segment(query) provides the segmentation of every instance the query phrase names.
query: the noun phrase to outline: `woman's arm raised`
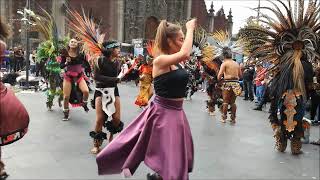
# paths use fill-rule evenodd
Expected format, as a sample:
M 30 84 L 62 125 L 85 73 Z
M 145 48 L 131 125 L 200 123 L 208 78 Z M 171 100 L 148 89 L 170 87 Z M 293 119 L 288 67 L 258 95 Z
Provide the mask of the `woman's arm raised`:
M 173 65 L 185 60 L 189 57 L 192 50 L 193 37 L 193 33 L 196 25 L 196 19 L 192 19 L 186 23 L 187 33 L 186 32 L 186 37 L 182 46 L 179 52 L 169 55 L 161 55 L 157 57 L 154 61 L 154 65 L 161 69 L 163 69 L 168 67 L 171 65 Z

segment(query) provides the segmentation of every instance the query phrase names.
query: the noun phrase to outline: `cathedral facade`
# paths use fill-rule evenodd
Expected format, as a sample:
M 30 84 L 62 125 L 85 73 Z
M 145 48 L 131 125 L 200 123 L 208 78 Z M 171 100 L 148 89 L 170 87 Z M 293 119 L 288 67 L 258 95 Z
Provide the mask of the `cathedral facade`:
M 160 20 L 165 19 L 172 22 L 178 22 L 193 17 L 197 17 L 201 26 L 205 28 L 209 33 L 220 29 L 232 32 L 232 18 L 231 11 L 227 19 L 225 16 L 223 9 L 221 9 L 215 14 L 212 6 L 208 12 L 204 0 L 89 0 L 29 0 L 31 5 L 31 9 L 37 13 L 40 6 L 52 13 L 58 25 L 61 36 L 67 35 L 70 31 L 65 16 L 66 15 L 65 11 L 67 7 L 81 11 L 82 8 L 93 16 L 99 24 L 102 32 L 107 32 L 107 39 L 113 39 L 118 41 L 131 43 L 132 39 L 154 39 Z M 27 0 L 0 0 L 0 16 L 5 17 L 5 21 L 11 25 L 14 34 L 13 37 L 13 44 L 17 44 L 19 40 L 23 41 L 23 33 L 21 33 L 23 26 L 19 19 L 20 18 L 16 11 L 23 9 Z M 36 36 L 36 32 L 34 32 L 34 38 L 41 40 L 41 35 Z

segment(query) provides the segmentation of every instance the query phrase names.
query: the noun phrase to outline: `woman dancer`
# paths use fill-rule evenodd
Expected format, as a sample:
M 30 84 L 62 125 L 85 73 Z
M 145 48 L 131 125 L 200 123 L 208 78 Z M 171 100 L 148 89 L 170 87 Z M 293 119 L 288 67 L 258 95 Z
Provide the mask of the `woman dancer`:
M 184 112 L 182 106 L 188 80 L 188 73 L 183 69 L 179 63 L 188 59 L 192 49 L 193 35 L 197 20 L 193 19 L 186 23 L 187 32 L 185 38 L 180 26 L 162 20 L 157 30 L 155 45 L 155 58 L 153 62 L 153 68 L 154 86 L 156 95 L 154 99 L 146 109 L 117 137 L 97 156 L 98 171 L 100 175 L 119 173 L 123 172 L 125 176 L 131 176 L 138 167 L 142 160 L 143 162 L 158 174 L 147 175 L 148 179 L 183 180 L 188 179 L 188 172 L 191 172 L 193 168 L 193 143 L 190 128 Z
M 139 106 L 141 108 L 147 106 L 148 104 L 149 99 L 151 98 L 153 94 L 152 81 L 153 81 L 152 74 L 152 57 L 148 56 L 147 57 L 145 63 L 141 65 L 139 70 L 140 76 L 139 80 L 140 82 L 140 89 L 139 94 L 136 99 L 135 104 Z
M 96 82 L 96 88 L 92 105 L 96 110 L 96 119 L 95 130 L 90 132 L 90 136 L 94 139 L 94 146 L 91 151 L 94 155 L 100 152 L 100 147 L 104 139 L 107 139 L 106 133 L 102 132 L 102 127 L 105 126 L 110 133 L 109 142 L 111 142 L 113 138 L 113 134 L 115 134 L 122 131 L 124 123 L 120 121 L 120 100 L 119 91 L 117 85 L 120 81 L 120 78 L 117 77 L 120 69 L 120 64 L 118 60 L 120 53 L 120 43 L 114 41 L 110 41 L 102 44 L 105 50 L 103 52 L 103 56 L 99 58 L 94 69 L 94 78 Z M 108 117 L 112 117 L 112 121 L 108 121 Z
M 62 52 L 60 65 L 61 69 L 65 69 L 63 84 L 64 106 L 64 116 L 63 121 L 69 120 L 69 101 L 72 106 L 82 106 L 86 112 L 89 110 L 87 106 L 87 102 L 89 94 L 89 90 L 84 78 L 85 78 L 83 67 L 82 68 L 83 61 L 86 61 L 85 57 L 80 51 L 79 45 L 77 40 L 73 38 L 69 42 L 66 52 Z

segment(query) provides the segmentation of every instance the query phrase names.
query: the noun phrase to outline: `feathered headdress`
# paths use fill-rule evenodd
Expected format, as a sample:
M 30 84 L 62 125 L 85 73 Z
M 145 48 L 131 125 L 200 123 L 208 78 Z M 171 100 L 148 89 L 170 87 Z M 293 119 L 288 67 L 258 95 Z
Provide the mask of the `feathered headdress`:
M 224 31 L 220 31 L 213 33 L 209 38 L 208 36 L 208 41 L 213 47 L 215 56 L 220 56 L 223 54 L 223 50 L 226 48 L 229 48 L 233 54 L 241 54 L 246 53 L 245 50 L 246 41 L 244 39 L 240 38 L 237 40 L 233 41 L 230 36 L 229 34 Z
M 82 10 L 82 15 L 76 11 L 74 10 L 67 9 L 68 14 L 69 16 L 68 20 L 70 28 L 79 36 L 83 42 L 83 48 L 84 52 L 92 57 L 92 59 L 95 59 L 101 55 L 103 51 L 103 46 L 102 46 L 105 36 L 105 34 L 100 32 L 99 26 L 94 22 L 93 18 L 86 16 L 83 9 Z
M 59 47 L 58 32 L 57 26 L 55 22 L 53 17 L 47 11 L 40 7 L 42 14 L 42 15 L 38 14 L 34 14 L 34 13 L 30 14 L 31 18 L 31 19 L 36 26 L 36 28 L 44 37 L 45 41 L 39 45 L 37 53 L 37 60 L 46 60 L 49 58 L 55 58 L 57 55 Z
M 65 38 L 61 40 L 59 38 L 58 33 L 58 29 L 54 19 L 52 15 L 42 8 L 40 7 L 41 11 L 41 15 L 39 14 L 30 13 L 31 21 L 37 26 L 35 26 L 40 33 L 44 36 L 45 40 L 45 41 L 40 44 L 39 45 L 37 49 L 37 56 L 36 60 L 39 61 L 46 61 L 46 69 L 50 72 L 56 73 L 60 73 L 61 70 L 59 65 L 59 61 L 57 61 L 57 57 L 59 56 L 60 52 L 61 49 L 65 48 L 69 38 Z
M 319 37 L 315 32 L 319 32 L 320 26 L 319 16 L 320 8 L 319 2 L 316 0 L 310 0 L 305 10 L 304 0 L 296 0 L 293 8 L 290 0 L 285 3 L 280 0 L 275 0 L 282 6 L 283 12 L 275 2 L 268 0 L 274 7 L 260 7 L 260 9 L 264 9 L 269 11 L 276 16 L 276 19 L 262 13 L 260 21 L 269 28 L 262 27 L 258 28 L 248 28 L 247 31 L 254 31 L 265 35 L 267 36 L 255 37 L 264 40 L 265 44 L 254 51 L 251 56 L 262 55 L 266 55 L 259 60 L 273 65 L 273 69 L 270 69 L 276 76 L 273 82 L 275 90 L 274 93 L 278 99 L 288 88 L 297 90 L 305 94 L 304 76 L 304 72 L 300 58 L 304 55 L 308 61 L 314 61 L 319 58 L 319 52 L 316 51 L 319 47 Z

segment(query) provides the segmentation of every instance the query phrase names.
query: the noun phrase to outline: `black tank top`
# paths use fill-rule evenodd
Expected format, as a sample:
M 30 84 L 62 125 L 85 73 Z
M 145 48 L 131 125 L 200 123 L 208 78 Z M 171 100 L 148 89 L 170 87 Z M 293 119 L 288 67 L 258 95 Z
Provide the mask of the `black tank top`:
M 176 70 L 171 71 L 167 73 L 162 74 L 154 78 L 154 86 L 156 95 L 166 98 L 182 98 L 185 96 L 187 84 L 188 82 L 188 76 L 189 78 L 188 72 L 179 65 L 178 64 L 178 69 Z

